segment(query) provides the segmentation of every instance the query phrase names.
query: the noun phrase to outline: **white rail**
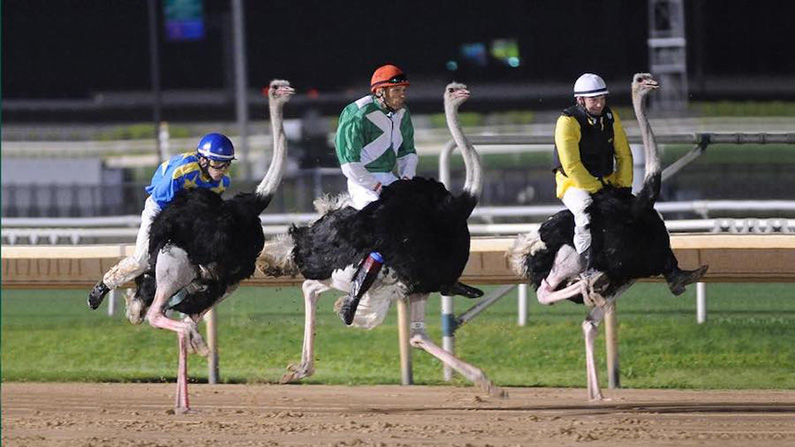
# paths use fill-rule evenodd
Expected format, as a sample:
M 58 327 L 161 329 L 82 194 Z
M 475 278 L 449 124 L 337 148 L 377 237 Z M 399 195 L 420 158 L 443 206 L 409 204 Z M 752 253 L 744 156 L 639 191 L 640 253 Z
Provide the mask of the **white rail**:
M 89 225 L 82 227 L 55 227 L 39 226 L 2 228 L 3 243 L 13 245 L 24 243 L 35 245 L 42 243 L 53 245 L 66 242 L 77 246 L 87 240 L 92 241 L 98 240 L 119 242 L 134 241 L 138 231 L 137 227 L 126 226 L 113 228 Z M 795 233 L 795 219 L 777 218 L 746 218 L 742 219 L 722 218 L 716 219 L 679 220 L 666 221 L 666 226 L 670 232 L 757 233 Z M 470 223 L 469 230 L 472 235 L 515 235 L 536 230 L 540 223 L 488 223 L 484 224 Z M 290 224 L 263 224 L 263 233 L 269 236 L 286 233 Z M 308 216 L 296 215 L 300 218 L 288 222 L 302 222 Z M 503 214 L 503 216 L 513 216 L 513 214 Z M 26 219 L 30 224 L 32 219 Z M 272 221 L 279 220 L 274 217 Z
M 692 212 L 706 219 L 714 212 L 764 212 L 775 214 L 795 211 L 795 201 L 775 200 L 736 201 L 726 200 L 696 201 L 664 202 L 655 204 L 655 209 L 663 214 Z M 61 218 L 62 217 L 28 218 L 7 217 L 2 219 L 2 228 L 45 228 L 64 227 L 86 228 L 109 227 L 126 227 L 137 228 L 140 224 L 140 215 L 127 215 L 125 216 Z M 494 218 L 511 217 L 547 217 L 563 209 L 563 205 L 542 205 L 538 206 L 498 206 L 494 207 L 480 206 L 473 211 L 472 217 L 482 219 L 487 222 L 493 222 Z M 263 225 L 284 225 L 310 222 L 320 217 L 318 213 L 288 213 L 284 214 L 264 214 L 259 217 Z

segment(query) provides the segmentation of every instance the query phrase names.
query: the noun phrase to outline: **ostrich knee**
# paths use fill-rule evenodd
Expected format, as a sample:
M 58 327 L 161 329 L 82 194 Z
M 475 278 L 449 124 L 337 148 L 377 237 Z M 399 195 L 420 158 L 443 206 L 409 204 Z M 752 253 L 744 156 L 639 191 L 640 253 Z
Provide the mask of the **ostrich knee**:
M 552 294 L 554 290 L 547 280 L 546 278 L 542 279 L 541 283 L 536 292 L 537 296 L 537 299 L 540 304 L 549 305 L 555 303 L 547 297 Z

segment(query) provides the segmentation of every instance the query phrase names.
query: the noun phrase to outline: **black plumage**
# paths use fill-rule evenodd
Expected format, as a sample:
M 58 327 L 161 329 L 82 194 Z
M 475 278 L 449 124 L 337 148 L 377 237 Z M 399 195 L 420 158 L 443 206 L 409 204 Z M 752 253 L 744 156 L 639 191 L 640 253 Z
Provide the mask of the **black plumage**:
M 167 245 L 172 244 L 184 249 L 194 266 L 204 266 L 211 275 L 203 274 L 196 288 L 201 290 L 188 294 L 172 308 L 189 315 L 198 314 L 211 307 L 226 291 L 228 287 L 252 276 L 255 270 L 256 260 L 263 248 L 264 238 L 259 215 L 271 201 L 273 195 L 259 196 L 253 193 L 240 193 L 228 200 L 222 199 L 217 193 L 204 189 L 192 189 L 179 191 L 170 205 L 157 215 L 150 229 L 150 255 L 151 271 L 155 270 L 158 252 Z M 154 288 L 147 287 L 143 289 L 139 288 L 138 293 L 148 307 L 154 299 Z
M 178 247 L 187 254 L 187 265 L 180 266 L 187 271 L 194 270 L 194 280 L 180 291 L 178 300 L 173 299 L 164 304 L 165 309 L 173 309 L 196 318 L 214 305 L 243 280 L 252 276 L 256 268 L 256 261 L 264 246 L 264 237 L 259 216 L 268 206 L 281 179 L 286 158 L 286 139 L 284 134 L 282 107 L 294 93 L 288 81 L 275 80 L 270 83 L 269 98 L 273 143 L 273 158 L 267 173 L 254 192 L 239 193 L 229 200 L 224 200 L 215 192 L 202 188 L 186 189 L 179 191 L 169 205 L 156 216 L 150 228 L 149 237 L 150 270 L 136 280 L 138 287 L 135 298 L 142 301 L 144 311 L 154 303 L 157 288 L 155 275 L 159 254 L 170 246 Z
M 372 251 L 378 251 L 384 258 L 386 268 L 393 269 L 398 279 L 408 288 L 408 293 L 424 293 L 441 292 L 445 294 L 455 293 L 457 282 L 468 260 L 470 237 L 466 221 L 477 202 L 477 198 L 466 192 L 454 197 L 438 180 L 416 177 L 410 180 L 400 180 L 384 187 L 379 200 L 371 203 L 358 212 L 349 207 L 333 210 L 308 227 L 291 227 L 290 234 L 294 240 L 293 259 L 304 278 L 322 280 L 329 278 L 333 271 L 357 263 Z
M 610 284 L 603 294 L 607 297 L 631 280 L 670 273 L 677 267 L 677 261 L 670 247 L 670 238 L 662 218 L 653 208 L 653 202 L 634 196 L 626 189 L 619 189 L 608 186 L 593 195 L 593 202 L 588 209 L 591 219 L 592 248 L 594 255 L 594 268 L 606 274 Z M 556 254 L 563 245 L 573 245 L 574 225 L 573 215 L 569 210 L 557 212 L 539 227 L 539 235 L 546 248 L 526 258 L 527 270 L 531 283 L 537 288 L 552 269 Z M 577 296 L 573 301 L 582 302 L 582 296 Z M 562 282 L 558 288 L 568 285 Z

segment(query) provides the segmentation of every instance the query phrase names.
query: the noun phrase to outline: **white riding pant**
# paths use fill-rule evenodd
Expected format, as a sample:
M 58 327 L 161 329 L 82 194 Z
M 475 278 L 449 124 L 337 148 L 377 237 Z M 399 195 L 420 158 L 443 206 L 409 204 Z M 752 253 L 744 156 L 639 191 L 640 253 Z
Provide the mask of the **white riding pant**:
M 561 200 L 567 208 L 573 213 L 575 226 L 573 240 L 576 251 L 580 254 L 584 253 L 591 245 L 591 234 L 589 226 L 590 222 L 590 216 L 585 210 L 592 202 L 592 197 L 588 191 L 574 187 L 569 187 L 564 194 Z
M 125 283 L 134 279 L 144 272 L 148 268 L 149 254 L 149 234 L 151 225 L 155 217 L 161 210 L 160 206 L 150 197 L 146 200 L 144 209 L 141 215 L 141 224 L 136 238 L 135 251 L 131 256 L 126 257 L 108 271 L 103 277 L 103 281 L 111 290 L 119 287 Z
M 379 196 L 378 192 L 368 189 L 349 180 L 348 180 L 347 184 L 353 207 L 358 210 L 360 210 L 372 202 L 378 200 Z M 371 174 L 384 186 L 386 186 L 399 179 L 391 172 L 376 172 Z

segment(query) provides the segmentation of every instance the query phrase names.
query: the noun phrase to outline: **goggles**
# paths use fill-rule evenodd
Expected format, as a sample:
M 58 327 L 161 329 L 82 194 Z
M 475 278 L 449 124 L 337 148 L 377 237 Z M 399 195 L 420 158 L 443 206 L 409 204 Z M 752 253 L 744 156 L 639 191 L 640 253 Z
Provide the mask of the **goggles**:
M 208 167 L 217 170 L 224 170 L 229 168 L 231 164 L 231 161 L 229 161 L 221 162 L 212 160 L 208 160 Z
M 391 84 L 402 84 L 407 85 L 408 81 L 407 75 L 403 74 L 398 74 L 387 80 L 378 82 L 370 87 L 374 89 L 382 87 L 387 87 Z
M 400 74 L 393 77 L 386 81 L 386 83 L 393 84 L 403 83 L 408 81 L 407 75 L 403 74 Z

